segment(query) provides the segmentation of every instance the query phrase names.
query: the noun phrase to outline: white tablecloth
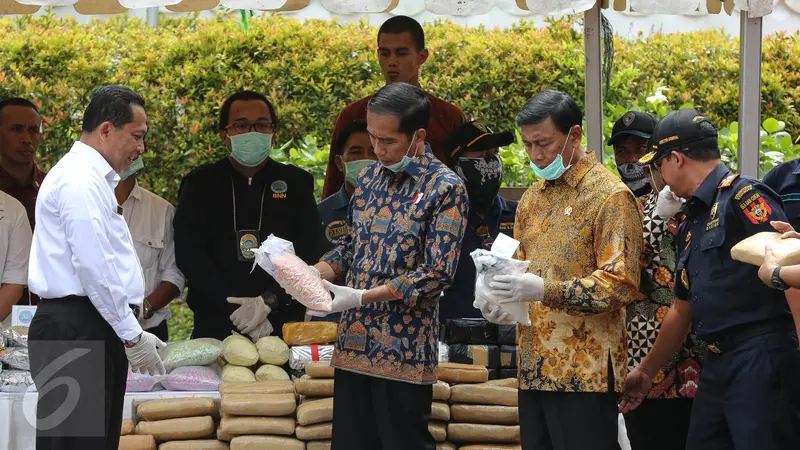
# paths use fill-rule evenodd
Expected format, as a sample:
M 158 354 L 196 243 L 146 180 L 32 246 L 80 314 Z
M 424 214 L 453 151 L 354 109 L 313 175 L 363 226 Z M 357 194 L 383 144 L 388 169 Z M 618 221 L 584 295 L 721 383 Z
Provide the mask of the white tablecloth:
M 0 392 L 0 450 L 35 450 L 35 426 L 26 418 L 25 409 L 30 409 L 30 416 L 34 418 L 37 398 L 37 392 L 31 392 L 31 394 Z M 126 393 L 123 411 L 123 419 L 129 419 L 133 417 L 135 406 L 143 401 L 166 398 L 204 397 L 219 398 L 219 392 L 191 392 L 156 391 L 144 393 Z

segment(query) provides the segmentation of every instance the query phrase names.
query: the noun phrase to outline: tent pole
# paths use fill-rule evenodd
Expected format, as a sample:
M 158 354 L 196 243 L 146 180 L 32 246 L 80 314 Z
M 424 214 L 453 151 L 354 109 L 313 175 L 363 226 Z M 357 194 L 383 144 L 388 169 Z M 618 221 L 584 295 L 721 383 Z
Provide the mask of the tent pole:
M 151 28 L 157 28 L 159 20 L 159 7 L 150 7 L 146 9 L 147 13 L 147 26 Z
M 601 43 L 601 33 L 602 25 L 601 12 L 602 2 L 598 0 L 595 5 L 584 13 L 585 74 L 585 104 L 587 143 L 587 148 L 595 152 L 598 160 L 602 162 L 604 153 L 603 142 L 603 132 L 602 85 L 601 66 L 602 62 Z
M 746 11 L 740 11 L 740 103 L 739 107 L 738 170 L 743 175 L 757 178 L 761 175 L 759 170 L 761 109 L 761 73 L 762 51 L 762 18 L 749 18 Z

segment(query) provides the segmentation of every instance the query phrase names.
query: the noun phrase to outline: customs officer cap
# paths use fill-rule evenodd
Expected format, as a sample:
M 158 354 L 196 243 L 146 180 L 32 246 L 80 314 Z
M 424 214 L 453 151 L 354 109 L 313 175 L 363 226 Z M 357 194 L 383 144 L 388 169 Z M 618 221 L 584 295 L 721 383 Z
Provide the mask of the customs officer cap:
M 694 109 L 688 108 L 671 113 L 661 120 L 657 125 L 651 141 L 652 146 L 651 151 L 646 154 L 639 160 L 639 164 L 645 165 L 655 163 L 669 155 L 672 151 L 689 152 L 692 144 L 707 139 L 717 139 L 718 135 L 716 128 L 709 120 Z

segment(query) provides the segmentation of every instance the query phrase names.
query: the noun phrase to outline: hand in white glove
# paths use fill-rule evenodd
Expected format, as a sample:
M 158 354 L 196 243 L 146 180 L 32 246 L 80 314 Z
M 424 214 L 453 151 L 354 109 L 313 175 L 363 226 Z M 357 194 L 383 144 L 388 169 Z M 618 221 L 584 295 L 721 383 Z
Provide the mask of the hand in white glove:
M 257 297 L 227 297 L 228 303 L 241 305 L 230 315 L 230 318 L 236 328 L 243 334 L 249 334 L 264 322 L 271 310 L 266 304 L 262 296 Z
M 490 322 L 500 325 L 506 325 L 515 324 L 515 321 L 510 318 L 508 313 L 503 311 L 498 307 L 492 308 L 492 306 L 487 303 L 483 303 L 480 309 L 484 318 Z
M 271 335 L 273 331 L 273 327 L 270 322 L 268 318 L 266 318 L 254 329 L 248 333 L 249 336 L 254 342 L 263 337 Z
M 125 346 L 125 350 L 132 372 L 136 372 L 153 376 L 161 375 L 165 375 L 166 373 L 163 363 L 158 353 L 158 349 L 167 345 L 150 332 L 143 331 L 137 343 L 131 347 Z
M 319 317 L 324 317 L 330 314 L 336 313 L 362 306 L 362 297 L 365 291 L 342 286 L 335 285 L 323 279 L 323 283 L 326 287 L 334 296 L 332 304 L 331 311 L 327 312 L 313 310 L 309 309 L 307 313 L 312 316 Z
M 544 282 L 542 278 L 531 273 L 526 273 L 522 275 L 497 275 L 493 277 L 493 281 L 488 286 L 492 289 L 490 294 L 499 298 L 498 303 L 502 304 L 511 303 L 517 303 L 541 301 L 544 295 Z
M 658 195 L 654 212 L 659 217 L 664 220 L 669 220 L 677 214 L 684 205 L 684 200 L 680 198 L 672 192 L 669 186 L 665 186 L 663 190 Z

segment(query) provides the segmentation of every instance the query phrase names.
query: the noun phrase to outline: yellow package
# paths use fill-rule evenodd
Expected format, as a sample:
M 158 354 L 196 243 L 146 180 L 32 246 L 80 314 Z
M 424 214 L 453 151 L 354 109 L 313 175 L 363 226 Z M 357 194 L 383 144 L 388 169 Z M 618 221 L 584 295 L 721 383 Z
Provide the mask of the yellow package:
M 282 329 L 284 342 L 291 346 L 299 345 L 328 344 L 335 342 L 338 326 L 338 324 L 333 322 L 294 322 L 285 324 Z

